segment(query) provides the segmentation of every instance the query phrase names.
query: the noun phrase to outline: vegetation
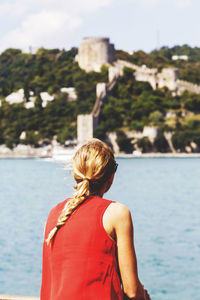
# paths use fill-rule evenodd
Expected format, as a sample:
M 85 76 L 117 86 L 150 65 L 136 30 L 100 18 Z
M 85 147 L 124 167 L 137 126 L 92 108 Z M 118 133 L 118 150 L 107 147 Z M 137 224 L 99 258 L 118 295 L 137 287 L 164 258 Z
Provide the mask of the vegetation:
M 57 49 L 49 50 L 41 48 L 34 54 L 26 54 L 17 49 L 8 49 L 0 55 L 0 98 L 2 99 L 14 91 L 23 88 L 25 93 L 26 101 L 29 101 L 30 92 L 37 96 L 36 104 L 34 108 L 26 110 L 23 104 L 18 104 L 10 105 L 4 101 L 0 110 L 0 143 L 4 143 L 10 148 L 19 143 L 31 144 L 35 146 L 40 145 L 45 139 L 45 143 L 50 140 L 56 135 L 59 142 L 63 143 L 68 139 L 73 139 L 76 135 L 76 122 L 77 114 L 91 113 L 96 97 L 96 83 L 102 81 L 107 82 L 107 69 L 104 67 L 100 73 L 93 72 L 87 73 L 80 69 L 78 65 L 74 60 L 77 50 L 72 48 L 70 51 L 61 51 Z M 60 87 L 75 87 L 78 98 L 76 102 L 69 102 L 66 95 L 60 92 Z M 44 90 L 54 95 L 55 101 L 49 102 L 45 108 L 43 108 L 40 96 L 40 92 L 44 92 Z M 26 138 L 20 141 L 20 135 L 22 131 L 26 131 Z
M 55 137 L 62 145 L 67 140 L 76 138 L 76 119 L 78 114 L 90 113 L 95 102 L 97 82 L 108 82 L 107 68 L 103 67 L 100 73 L 93 72 L 87 73 L 80 69 L 74 59 L 77 52 L 75 48 L 67 51 L 56 49 L 48 50 L 41 48 L 34 54 L 23 53 L 18 49 L 8 49 L 0 55 L 0 98 L 2 102 L 0 109 L 0 144 L 5 144 L 11 148 L 20 143 L 35 145 L 35 147 L 49 143 Z M 173 97 L 167 88 L 153 90 L 148 83 L 134 81 L 133 70 L 126 68 L 123 76 L 117 82 L 101 111 L 99 118 L 99 124 L 95 131 L 95 136 L 106 140 L 106 133 L 113 131 L 117 132 L 117 141 L 121 151 L 130 153 L 135 149 L 140 148 L 143 152 L 154 151 L 164 152 L 169 151 L 169 145 L 165 138 L 165 132 L 171 132 L 173 145 L 179 151 L 185 151 L 187 146 L 194 152 L 200 151 L 200 95 L 195 94 L 185 91 L 182 95 Z M 124 59 L 139 65 L 145 64 L 150 67 L 160 68 L 171 66 L 179 68 L 181 78 L 200 84 L 200 48 L 192 48 L 186 45 L 169 48 L 165 47 L 147 54 L 142 51 L 138 51 L 131 54 L 121 51 L 117 51 L 117 58 Z M 34 108 L 26 109 L 23 103 L 10 105 L 4 100 L 7 95 L 22 88 L 24 89 L 26 101 L 30 101 L 30 92 L 34 93 L 36 100 Z M 146 138 L 135 140 L 126 136 L 126 131 L 142 131 L 145 126 L 153 126 L 158 128 L 159 132 L 153 143 Z M 75 87 L 77 94 L 77 101 L 69 101 L 67 95 L 60 91 L 60 87 Z M 45 91 L 54 96 L 54 101 L 48 102 L 47 106 L 43 108 L 40 93 Z M 171 61 L 171 55 L 189 55 L 189 61 Z M 22 139 L 21 134 L 24 130 L 27 136 Z
M 145 126 L 156 126 L 159 130 L 158 136 L 152 145 L 146 137 L 138 141 L 137 145 L 144 152 L 154 151 L 165 152 L 170 151 L 169 146 L 164 136 L 165 131 L 171 131 L 173 134 L 173 140 L 175 148 L 179 151 L 185 151 L 186 146 L 191 147 L 192 142 L 196 143 L 198 148 L 192 148 L 191 151 L 199 151 L 200 147 L 200 95 L 186 91 L 180 96 L 173 97 L 169 91 L 165 88 L 164 89 L 152 90 L 151 86 L 147 83 L 135 81 L 131 69 L 124 69 L 124 76 L 119 79 L 106 103 L 101 111 L 100 118 L 100 123 L 95 132 L 96 136 L 103 139 L 106 138 L 105 133 L 111 131 L 133 130 L 138 131 L 142 131 Z M 126 153 L 134 150 L 134 140 L 130 147 L 130 139 L 125 139 L 122 134 L 118 135 L 118 142 L 121 150 L 125 149 Z

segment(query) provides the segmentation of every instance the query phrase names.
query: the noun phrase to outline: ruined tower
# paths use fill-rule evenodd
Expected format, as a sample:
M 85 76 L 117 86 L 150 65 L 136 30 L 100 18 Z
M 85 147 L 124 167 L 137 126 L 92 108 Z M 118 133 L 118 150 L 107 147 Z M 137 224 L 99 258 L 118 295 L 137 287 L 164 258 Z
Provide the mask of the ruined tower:
M 115 50 L 114 45 L 110 43 L 109 38 L 88 38 L 88 37 L 83 39 L 83 41 L 79 47 L 78 52 L 76 59 L 80 67 L 81 68 L 88 72 L 90 71 L 94 71 L 99 72 L 102 65 L 105 64 L 113 63 L 115 59 Z

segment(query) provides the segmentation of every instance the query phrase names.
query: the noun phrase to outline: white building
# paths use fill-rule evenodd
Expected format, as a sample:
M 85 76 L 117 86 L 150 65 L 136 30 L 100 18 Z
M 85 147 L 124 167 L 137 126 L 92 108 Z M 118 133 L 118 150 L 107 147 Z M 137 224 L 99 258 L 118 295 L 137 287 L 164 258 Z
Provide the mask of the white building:
M 54 100 L 54 97 L 51 95 L 47 93 L 49 92 L 42 92 L 41 91 L 40 96 L 42 100 L 42 107 L 46 107 L 48 102 L 50 102 Z
M 77 96 L 76 91 L 74 87 L 64 87 L 59 90 L 63 93 L 67 93 L 68 95 L 68 100 L 71 101 L 75 101 L 77 100 Z
M 25 101 L 24 93 L 24 89 L 20 89 L 16 92 L 14 92 L 9 95 L 5 98 L 6 102 L 8 102 L 10 104 L 16 104 L 21 103 Z
M 25 108 L 28 109 L 34 108 L 35 105 L 33 101 L 29 101 L 29 102 L 24 103 Z
M 26 132 L 24 131 L 22 132 L 21 132 L 20 136 L 20 140 L 25 140 L 26 138 Z
M 176 61 L 177 60 L 181 60 L 188 61 L 189 57 L 186 55 L 173 55 L 172 58 L 172 60 Z

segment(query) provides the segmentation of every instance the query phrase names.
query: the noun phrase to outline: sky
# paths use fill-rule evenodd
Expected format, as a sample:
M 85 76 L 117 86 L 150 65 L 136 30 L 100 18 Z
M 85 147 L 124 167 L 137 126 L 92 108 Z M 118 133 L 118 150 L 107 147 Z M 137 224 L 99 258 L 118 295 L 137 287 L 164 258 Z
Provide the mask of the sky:
M 138 50 L 149 52 L 156 48 L 164 46 L 170 46 L 187 44 L 200 47 L 200 0 L 0 0 L 0 53 L 8 48 L 19 48 L 28 53 L 31 46 L 33 50 L 41 47 L 50 48 L 68 49 L 79 46 L 83 37 L 109 37 L 111 42 L 114 43 L 116 49 L 120 49 L 131 52 Z

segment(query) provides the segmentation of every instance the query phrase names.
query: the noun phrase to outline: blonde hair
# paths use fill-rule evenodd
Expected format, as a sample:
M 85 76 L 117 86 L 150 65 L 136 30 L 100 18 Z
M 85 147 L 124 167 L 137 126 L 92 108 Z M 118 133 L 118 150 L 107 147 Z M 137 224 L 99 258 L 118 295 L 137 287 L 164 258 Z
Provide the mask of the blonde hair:
M 73 212 L 88 196 L 94 194 L 98 194 L 98 193 L 110 178 L 111 176 L 116 170 L 117 165 L 112 151 L 108 145 L 101 141 L 97 139 L 92 139 L 86 143 L 78 150 L 73 158 L 73 175 L 76 182 L 75 192 L 73 196 L 66 204 L 59 217 L 56 225 L 50 232 L 47 239 L 46 238 L 47 245 L 51 245 L 54 237 L 58 230 L 62 227 Z M 109 189 L 110 185 L 106 188 Z

